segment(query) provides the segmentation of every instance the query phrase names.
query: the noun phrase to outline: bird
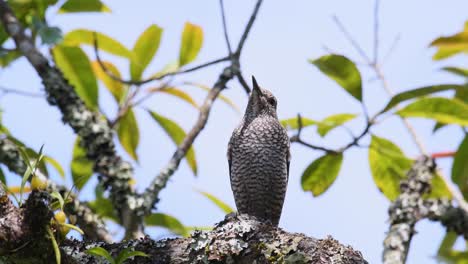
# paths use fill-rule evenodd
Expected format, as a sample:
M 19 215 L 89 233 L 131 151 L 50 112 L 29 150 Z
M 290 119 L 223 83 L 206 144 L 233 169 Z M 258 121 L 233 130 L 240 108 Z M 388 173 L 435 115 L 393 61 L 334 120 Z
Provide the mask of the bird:
M 229 141 L 227 154 L 229 166 L 230 180 L 236 206 L 239 214 L 246 214 L 255 217 L 260 220 L 269 221 L 273 226 L 278 226 L 281 215 L 286 192 L 289 175 L 290 153 L 290 141 L 286 130 L 279 121 L 277 115 L 277 100 L 271 92 L 259 86 L 254 76 L 252 76 L 253 89 L 250 94 L 244 116 L 239 125 L 235 128 Z

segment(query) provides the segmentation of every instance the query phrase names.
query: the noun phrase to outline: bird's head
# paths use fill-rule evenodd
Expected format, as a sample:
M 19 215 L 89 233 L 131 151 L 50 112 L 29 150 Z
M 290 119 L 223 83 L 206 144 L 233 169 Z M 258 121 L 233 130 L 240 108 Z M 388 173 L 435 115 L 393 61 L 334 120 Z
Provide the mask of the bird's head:
M 273 94 L 269 91 L 260 87 L 256 80 L 252 75 L 253 89 L 250 95 L 245 115 L 246 118 L 251 119 L 260 116 L 265 115 L 272 116 L 277 118 L 276 107 L 277 109 L 277 101 Z

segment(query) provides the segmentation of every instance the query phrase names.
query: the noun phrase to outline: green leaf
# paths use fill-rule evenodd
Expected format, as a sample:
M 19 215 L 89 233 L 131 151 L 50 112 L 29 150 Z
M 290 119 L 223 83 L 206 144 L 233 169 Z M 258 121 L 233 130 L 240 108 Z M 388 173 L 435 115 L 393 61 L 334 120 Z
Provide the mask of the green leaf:
M 341 86 L 350 94 L 358 100 L 362 102 L 362 83 L 361 76 L 359 71 L 353 62 L 344 56 L 340 55 L 333 54 L 329 55 L 323 56 L 318 59 L 314 60 L 309 60 L 309 62 L 313 64 L 319 68 L 319 70 L 335 81 Z
M 452 231 L 448 232 L 447 232 L 440 246 L 437 254 L 440 256 L 446 256 L 452 249 L 458 237 L 458 234 Z
M 465 103 L 468 104 L 468 89 L 457 89 L 454 98 L 456 98 L 461 100 Z M 438 122 L 434 125 L 433 132 L 435 132 L 441 128 L 446 126 L 446 124 Z
M 62 44 L 68 46 L 78 46 L 82 44 L 87 45 L 94 47 L 94 41 L 96 36 L 98 43 L 99 49 L 108 52 L 108 53 L 126 58 L 132 58 L 133 55 L 131 51 L 118 41 L 102 33 L 101 33 L 86 29 L 77 29 L 67 33 L 64 37 Z
M 38 153 L 38 157 L 35 157 L 34 164 L 32 164 L 33 161 L 29 156 L 26 150 L 22 147 L 19 148 L 20 152 L 22 155 L 24 162 L 26 162 L 27 168 L 22 178 L 21 184 L 20 187 L 20 197 L 22 196 L 24 188 L 25 185 L 36 172 L 43 158 L 43 149 L 44 145 L 42 145 Z
M 55 256 L 56 264 L 60 264 L 61 262 L 61 253 L 58 244 L 56 240 L 53 232 L 50 227 L 51 226 L 47 226 L 46 229 L 48 236 L 51 241 Z
M 463 85 L 451 84 L 445 85 L 439 85 L 424 87 L 399 93 L 392 97 L 388 104 L 387 103 L 386 107 L 380 112 L 383 113 L 389 110 L 400 103 L 404 101 L 431 94 L 438 92 L 450 90 L 464 90 L 468 89 L 468 87 Z
M 189 94 L 175 87 L 166 87 L 162 88 L 158 87 L 154 87 L 156 88 L 152 88 L 148 89 L 148 93 L 155 93 L 159 92 L 160 93 L 164 93 L 177 97 L 182 100 L 188 103 L 196 108 L 199 108 L 198 104 L 195 101 Z
M 136 42 L 133 48 L 133 53 L 134 55 L 130 65 L 130 71 L 132 80 L 140 80 L 142 75 L 144 71 L 155 55 L 159 47 L 163 30 L 163 29 L 153 24 L 146 29 L 140 36 Z
M 343 153 L 335 154 L 329 153 L 317 159 L 310 164 L 303 173 L 301 179 L 301 184 L 304 191 L 311 191 L 314 196 L 318 196 L 324 193 L 333 183 L 337 177 L 339 173 L 341 166 L 343 158 Z
M 181 67 L 193 61 L 197 56 L 202 46 L 203 40 L 203 32 L 202 28 L 192 23 L 186 22 L 182 33 L 182 37 L 180 49 L 179 54 L 179 66 Z
M 220 100 L 224 102 L 229 106 L 236 112 L 239 114 L 241 113 L 239 107 L 232 101 L 227 97 L 221 94 L 219 94 L 218 97 Z M 184 84 L 193 86 L 201 89 L 207 92 L 209 92 L 211 89 L 212 88 L 205 85 L 197 83 L 189 82 L 185 82 Z
M 65 223 L 63 223 L 59 224 L 65 227 L 67 227 L 76 231 L 82 235 L 84 235 L 84 231 L 77 226 L 71 224 Z
M 62 39 L 62 32 L 60 28 L 52 26 L 45 25 L 39 29 L 37 33 L 41 37 L 42 43 L 43 44 L 48 44 L 50 45 L 59 43 Z
M 104 4 L 99 0 L 68 0 L 61 6 L 58 12 L 61 13 L 87 12 L 111 12 L 111 10 Z
M 90 61 L 81 48 L 61 45 L 57 45 L 52 50 L 55 62 L 66 78 L 74 88 L 77 93 L 90 109 L 94 110 L 98 110 L 98 88 L 96 79 L 91 67 Z
M 119 252 L 119 253 L 115 260 L 115 262 L 116 264 L 120 264 L 124 263 L 125 260 L 136 256 L 144 257 L 148 257 L 149 256 L 145 253 L 140 251 L 136 251 L 132 248 L 126 248 Z
M 111 78 L 108 74 L 104 72 L 100 65 L 97 61 L 93 61 L 92 66 L 93 70 L 97 78 L 102 81 L 102 82 L 112 95 L 117 102 L 120 103 L 124 96 L 126 92 L 126 87 L 120 82 Z M 121 75 L 119 71 L 116 66 L 109 62 L 105 61 L 102 62 L 109 71 L 115 76 L 121 78 Z
M 5 185 L 7 184 L 6 179 L 6 177 L 1 167 L 0 170 L 0 182 L 4 184 Z
M 457 151 L 454 157 L 451 176 L 453 182 L 458 185 L 461 191 L 465 194 L 465 198 L 468 198 L 468 135 L 465 135 L 464 139 L 459 146 Z
M 172 216 L 166 214 L 160 213 L 154 213 L 145 217 L 145 224 L 148 226 L 157 226 L 166 228 L 175 234 L 177 234 L 183 236 L 189 236 L 188 232 L 182 223 L 176 218 Z
M 283 119 L 285 120 L 280 120 L 281 125 L 287 129 L 290 130 L 295 130 L 299 128 L 298 119 L 297 117 L 293 117 L 295 118 Z M 320 122 L 307 118 L 303 117 L 301 117 L 302 127 L 304 128 L 308 126 L 315 125 L 316 125 Z
M 460 32 L 451 36 L 438 38 L 431 43 L 430 46 L 439 48 L 433 58 L 434 60 L 438 60 L 446 58 L 461 53 L 468 53 L 468 23 L 465 23 L 464 29 Z
M 456 67 L 445 67 L 441 69 L 448 72 L 449 72 L 462 77 L 468 78 L 468 69 Z
M 134 114 L 133 110 L 130 108 L 122 117 L 117 124 L 117 132 L 119 140 L 126 152 L 136 161 L 138 161 L 138 156 L 136 152 L 137 146 L 138 148 L 140 134 L 137 121 Z
M 100 257 L 104 257 L 108 262 L 112 264 L 116 264 L 114 259 L 113 258 L 107 250 L 101 247 L 96 247 L 86 250 L 86 252 L 87 254 Z
M 16 51 L 12 51 L 2 54 L 0 54 L 0 67 L 4 68 L 8 66 L 14 61 L 22 56 L 21 52 L 14 50 Z
M 468 105 L 457 99 L 452 99 L 440 97 L 433 97 L 431 98 L 423 98 L 416 101 L 402 109 L 396 112 L 397 114 L 403 117 L 417 117 L 428 118 L 433 119 L 439 122 L 449 124 L 457 124 L 463 126 L 468 126 Z
M 53 191 L 52 193 L 49 194 L 54 198 L 57 199 L 58 202 L 60 207 L 59 207 L 62 211 L 65 203 L 65 202 L 61 194 L 57 191 Z
M 177 146 L 182 142 L 186 135 L 185 131 L 176 123 L 173 121 L 152 111 L 148 111 L 155 121 L 160 125 L 173 141 Z M 195 175 L 197 175 L 197 165 L 196 160 L 195 153 L 192 145 L 187 152 L 186 156 L 185 156 L 189 166 Z
M 58 161 L 49 156 L 44 156 L 43 160 L 49 164 L 58 172 L 62 179 L 66 178 L 65 177 L 65 173 L 63 168 Z
M 431 191 L 430 193 L 423 196 L 423 198 L 441 198 L 452 199 L 452 194 L 448 187 L 445 183 L 441 176 L 438 174 L 434 174 L 432 180 L 431 185 Z
M 344 114 L 338 114 L 332 115 L 319 122 L 317 128 L 318 133 L 323 137 L 330 131 L 337 127 L 342 125 L 347 122 L 357 117 L 357 116 L 358 115 L 354 114 L 342 113 Z
M 86 150 L 81 147 L 80 143 L 81 139 L 77 138 L 74 145 L 72 158 L 71 165 L 71 169 L 73 182 L 77 189 L 81 190 L 93 174 L 93 167 L 94 163 L 87 158 L 86 154 Z
M 213 195 L 209 193 L 202 191 L 197 191 L 201 194 L 207 198 L 212 202 L 226 214 L 228 214 L 234 212 L 234 211 L 230 206 Z
M 400 181 L 407 178 L 407 173 L 410 169 L 413 162 L 408 158 L 404 154 L 397 145 L 386 139 L 373 135 L 369 149 L 369 163 L 374 181 L 379 189 L 388 199 L 393 200 L 397 198 L 400 193 Z
M 119 220 L 114 209 L 113 203 L 107 198 L 105 198 L 103 192 L 103 188 L 102 186 L 98 184 L 95 188 L 95 195 L 96 197 L 94 201 L 92 201 L 88 202 L 89 207 L 97 214 L 102 218 L 114 221 L 115 223 L 119 223 Z

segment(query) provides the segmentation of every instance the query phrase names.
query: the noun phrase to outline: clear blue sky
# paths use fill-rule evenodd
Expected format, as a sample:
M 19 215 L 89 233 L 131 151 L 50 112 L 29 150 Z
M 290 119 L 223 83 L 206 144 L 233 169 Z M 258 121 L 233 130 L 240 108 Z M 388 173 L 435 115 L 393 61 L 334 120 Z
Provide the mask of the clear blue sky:
M 332 0 L 327 1 L 265 1 L 242 55 L 242 68 L 246 76 L 255 75 L 260 84 L 274 93 L 279 101 L 279 118 L 293 117 L 299 112 L 305 117 L 321 119 L 331 114 L 345 112 L 360 113 L 361 109 L 358 103 L 306 61 L 324 55 L 323 45 L 359 61 L 359 57 L 330 19 L 333 14 L 339 16 L 369 55 L 372 50 L 373 0 L 342 1 Z M 300 178 L 305 167 L 322 153 L 293 144 L 289 187 L 280 226 L 290 232 L 300 232 L 319 238 L 329 235 L 361 251 L 369 263 L 380 263 L 384 234 L 388 230 L 387 213 L 389 203 L 375 187 L 370 174 L 366 149 L 353 149 L 347 152 L 339 177 L 329 191 L 317 198 L 301 190 Z M 434 38 L 459 31 L 467 18 L 468 2 L 460 0 L 446 1 L 381 1 L 381 54 L 385 54 L 395 36 L 401 33 L 401 40 L 393 54 L 385 65 L 384 70 L 391 87 L 396 91 L 433 84 L 463 81 L 437 70 L 446 65 L 462 65 L 466 57 L 452 59 L 442 62 L 432 62 L 431 57 L 434 51 L 427 46 Z M 157 56 L 146 72 L 146 77 L 157 71 L 165 64 L 177 58 L 181 30 L 186 20 L 203 27 L 205 35 L 204 45 L 197 61 L 199 63 L 224 56 L 226 52 L 222 31 L 218 1 L 131 1 L 116 0 L 104 2 L 114 11 L 110 14 L 57 15 L 54 11 L 48 14 L 50 24 L 59 26 L 66 32 L 80 27 L 104 32 L 130 47 L 142 31 L 153 22 L 164 28 L 163 40 Z M 184 161 L 173 176 L 158 205 L 158 210 L 174 215 L 187 225 L 206 226 L 221 220 L 224 215 L 211 203 L 193 190 L 198 189 L 210 192 L 235 207 L 229 183 L 226 148 L 231 132 L 242 117 L 223 104 L 217 101 L 207 126 L 195 143 L 200 175 L 195 179 Z M 0 104 L 4 111 L 4 123 L 16 136 L 37 149 L 43 144 L 47 153 L 59 160 L 67 170 L 67 184 L 71 185 L 69 167 L 74 136 L 70 128 L 62 124 L 59 112 L 41 99 L 22 98 L 11 95 L 0 99 Z M 138 152 L 141 159 L 140 164 L 134 164 L 138 189 L 143 189 L 169 159 L 175 147 L 160 128 L 153 122 L 143 110 L 136 110 L 141 132 L 141 140 Z M 408 263 L 435 263 L 434 256 L 445 231 L 437 223 L 422 221 L 416 227 L 418 232 L 412 242 Z M 19 60 L 8 69 L 0 71 L 1 86 L 30 91 L 42 91 L 40 81 L 25 60 Z M 145 106 L 178 121 L 185 129 L 190 129 L 197 116 L 196 111 L 186 104 L 164 95 L 160 95 L 149 101 Z M 412 121 L 430 151 L 454 150 L 462 136 L 457 129 L 443 129 L 434 136 L 430 133 L 433 122 L 417 119 Z M 418 152 L 400 121 L 393 116 L 374 129 L 373 133 L 393 140 L 411 157 L 417 156 Z M 236 41 L 241 33 L 255 1 L 226 1 L 227 19 L 231 40 Z M 363 69 L 364 97 L 371 113 L 379 110 L 388 99 L 380 84 L 369 70 Z M 337 129 L 323 140 L 311 130 L 304 133 L 309 141 L 331 147 L 340 146 L 350 139 L 345 131 Z M 221 64 L 180 78 L 212 85 L 222 69 Z M 224 94 L 233 99 L 243 110 L 248 99 L 237 82 L 231 82 Z M 115 105 L 107 91 L 100 89 L 100 103 L 106 113 L 115 114 Z M 125 61 L 119 58 L 104 56 L 120 67 L 122 72 L 128 73 L 128 67 Z M 205 94 L 194 88 L 184 88 L 200 102 Z M 92 198 L 93 179 L 81 195 L 87 199 Z M 356 132 L 361 130 L 364 123 L 362 118 L 352 122 L 351 127 Z M 158 229 L 151 233 L 156 238 L 166 235 L 166 231 Z M 440 165 L 447 173 L 452 163 L 443 160 Z

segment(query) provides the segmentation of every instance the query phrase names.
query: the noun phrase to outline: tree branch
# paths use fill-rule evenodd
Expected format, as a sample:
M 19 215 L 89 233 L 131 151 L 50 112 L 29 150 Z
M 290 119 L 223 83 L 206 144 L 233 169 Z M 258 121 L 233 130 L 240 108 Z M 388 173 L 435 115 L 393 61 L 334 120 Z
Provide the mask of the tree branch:
M 98 216 L 85 204 L 79 201 L 73 193 L 68 197 L 72 198 L 72 202 L 67 204 L 64 209 L 67 215 L 76 218 L 78 224 L 84 232 L 86 238 L 108 242 L 113 241 L 112 237 L 108 232 L 102 219 Z M 0 162 L 8 167 L 9 170 L 18 175 L 23 176 L 27 168 L 25 162 L 20 154 L 17 146 L 7 138 L 0 138 Z M 56 185 L 52 181 L 47 179 L 47 183 L 49 192 L 58 191 L 63 196 L 70 191 L 64 186 Z
M 47 59 L 34 45 L 33 41 L 25 33 L 23 28 L 11 9 L 6 2 L 2 0 L 0 3 L 0 19 L 6 31 L 13 39 L 17 47 L 28 60 L 40 76 L 44 84 L 48 102 L 52 105 L 56 105 L 62 113 L 64 122 L 70 125 L 76 133 L 81 137 L 83 146 L 86 150 L 88 159 L 95 161 L 94 171 L 98 173 L 100 179 L 105 187 L 110 190 L 110 197 L 117 211 L 122 225 L 129 231 L 133 233 L 138 233 L 134 224 L 137 216 L 132 213 L 139 203 L 135 195 L 128 182 L 132 179 L 132 168 L 130 164 L 126 162 L 116 153 L 113 141 L 113 133 L 107 122 L 97 113 L 90 111 L 76 93 L 74 89 L 68 82 L 57 68 L 50 66 Z

